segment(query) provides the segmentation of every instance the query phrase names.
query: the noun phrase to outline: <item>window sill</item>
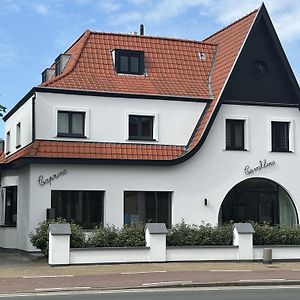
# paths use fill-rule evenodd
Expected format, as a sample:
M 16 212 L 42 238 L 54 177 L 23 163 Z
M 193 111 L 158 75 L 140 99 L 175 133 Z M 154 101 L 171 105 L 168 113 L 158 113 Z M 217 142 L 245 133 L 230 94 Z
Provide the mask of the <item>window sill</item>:
M 226 148 L 225 151 L 248 151 L 248 149 L 234 149 Z
M 276 153 L 292 153 L 295 151 L 287 150 L 272 150 L 269 152 Z
M 157 140 L 158 139 L 148 138 L 131 138 L 133 137 L 129 138 L 126 140 L 131 141 L 149 141 L 156 142 Z
M 9 151 L 4 154 L 8 155 L 12 152 Z
M 17 149 L 21 147 L 21 144 L 19 144 L 14 147 Z
M 60 138 L 80 138 L 85 139 L 88 137 L 83 135 L 79 135 L 63 134 L 57 134 L 57 136 L 55 137 Z
M 0 225 L 0 227 L 6 228 L 4 227 L 11 228 L 15 228 L 18 226 L 14 225 L 13 225 L 4 224 Z

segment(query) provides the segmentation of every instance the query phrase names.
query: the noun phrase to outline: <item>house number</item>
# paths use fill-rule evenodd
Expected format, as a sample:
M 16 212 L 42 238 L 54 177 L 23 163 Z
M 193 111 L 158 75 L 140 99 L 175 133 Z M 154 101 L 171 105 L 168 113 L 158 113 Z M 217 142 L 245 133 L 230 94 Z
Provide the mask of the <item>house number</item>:
M 45 186 L 43 185 L 49 184 L 51 185 L 53 181 L 57 179 L 62 176 L 67 174 L 67 170 L 65 169 L 63 170 L 61 170 L 61 171 L 46 178 L 44 178 L 44 175 L 40 175 L 38 178 L 38 182 L 40 186 Z

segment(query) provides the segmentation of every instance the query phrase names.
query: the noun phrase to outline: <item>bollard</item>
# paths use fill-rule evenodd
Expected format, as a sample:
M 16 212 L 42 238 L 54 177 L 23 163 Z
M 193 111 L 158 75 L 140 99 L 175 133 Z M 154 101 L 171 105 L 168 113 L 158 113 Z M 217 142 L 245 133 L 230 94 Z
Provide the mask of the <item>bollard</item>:
M 272 264 L 272 249 L 270 248 L 264 248 L 263 251 L 263 263 L 266 264 Z

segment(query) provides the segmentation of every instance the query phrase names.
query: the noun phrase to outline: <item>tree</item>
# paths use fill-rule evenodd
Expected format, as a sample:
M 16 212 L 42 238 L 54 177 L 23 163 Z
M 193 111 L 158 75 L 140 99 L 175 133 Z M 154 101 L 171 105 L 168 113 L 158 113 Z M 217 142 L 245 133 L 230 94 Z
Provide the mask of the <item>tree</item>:
M 3 117 L 3 115 L 6 111 L 6 107 L 5 107 L 0 104 L 0 117 Z

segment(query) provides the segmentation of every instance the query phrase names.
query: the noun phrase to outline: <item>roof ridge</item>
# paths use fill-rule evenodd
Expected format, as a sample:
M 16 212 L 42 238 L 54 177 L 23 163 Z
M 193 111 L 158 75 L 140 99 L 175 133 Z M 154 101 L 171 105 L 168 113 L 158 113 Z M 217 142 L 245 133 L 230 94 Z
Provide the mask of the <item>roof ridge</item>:
M 256 9 L 254 10 L 242 17 L 234 21 L 228 25 L 212 34 L 203 40 L 201 41 L 205 43 L 207 40 L 216 35 L 224 31 L 225 30 L 226 30 L 236 24 L 242 21 L 246 18 L 253 14 L 258 12 L 259 10 L 260 9 Z
M 199 44 L 212 45 L 212 46 L 216 44 L 204 42 L 200 40 L 186 39 L 182 38 L 170 37 L 157 36 L 145 35 L 136 35 L 125 33 L 120 33 L 106 32 L 102 32 L 92 31 L 89 33 L 99 35 L 107 35 L 124 36 L 142 38 L 157 39 L 161 40 L 174 41 L 192 43 Z
M 63 72 L 57 76 L 41 84 L 41 86 L 43 86 L 45 87 L 52 83 L 53 83 L 60 79 L 65 77 L 70 73 L 72 72 L 75 67 L 84 48 L 89 38 L 91 32 L 90 30 L 86 30 L 75 42 L 63 53 L 68 53 L 66 52 L 77 43 L 78 43 L 81 41 L 82 41 L 82 45 L 80 45 L 78 53 L 75 53 L 74 56 L 74 60 L 71 60 L 68 65 L 69 69 L 67 71 Z

